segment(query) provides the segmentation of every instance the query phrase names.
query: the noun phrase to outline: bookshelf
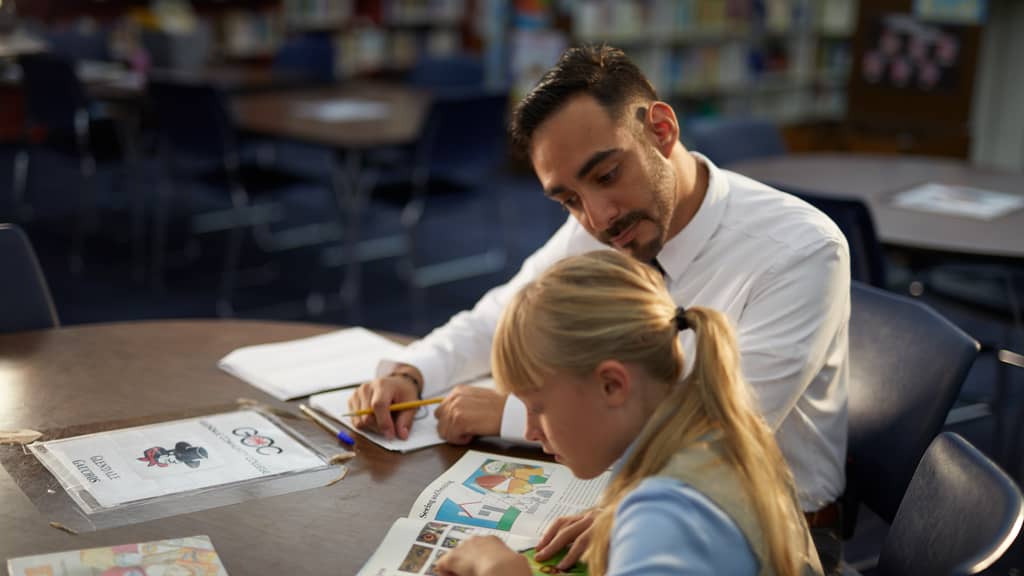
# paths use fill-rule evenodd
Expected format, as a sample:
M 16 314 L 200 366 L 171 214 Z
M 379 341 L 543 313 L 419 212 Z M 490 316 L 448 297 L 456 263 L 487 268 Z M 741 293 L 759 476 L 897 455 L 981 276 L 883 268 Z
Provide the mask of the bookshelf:
M 768 118 L 785 124 L 842 119 L 846 112 L 846 85 L 850 69 L 852 39 L 856 23 L 857 0 L 578 0 L 572 4 L 570 33 L 573 43 L 607 42 L 624 49 L 658 88 L 660 96 L 673 103 L 683 115 L 750 115 Z
M 331 33 L 335 45 L 338 78 L 401 71 L 412 67 L 418 57 L 451 55 L 463 49 L 468 0 L 284 0 L 283 8 L 287 34 L 318 32 Z

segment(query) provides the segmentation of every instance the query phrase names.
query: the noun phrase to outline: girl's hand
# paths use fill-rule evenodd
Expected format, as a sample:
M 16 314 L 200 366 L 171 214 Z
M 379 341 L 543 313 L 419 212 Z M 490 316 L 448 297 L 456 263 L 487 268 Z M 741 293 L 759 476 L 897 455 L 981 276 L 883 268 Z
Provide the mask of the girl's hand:
M 531 572 L 527 559 L 506 546 L 501 540 L 494 536 L 478 537 L 469 538 L 437 561 L 436 567 L 443 576 L 529 576 Z
M 589 545 L 592 536 L 591 528 L 598 512 L 597 507 L 580 514 L 567 516 L 556 519 L 548 528 L 537 545 L 535 557 L 536 561 L 545 561 L 564 549 L 568 548 L 566 554 L 558 564 L 558 569 L 567 570 L 579 561 Z

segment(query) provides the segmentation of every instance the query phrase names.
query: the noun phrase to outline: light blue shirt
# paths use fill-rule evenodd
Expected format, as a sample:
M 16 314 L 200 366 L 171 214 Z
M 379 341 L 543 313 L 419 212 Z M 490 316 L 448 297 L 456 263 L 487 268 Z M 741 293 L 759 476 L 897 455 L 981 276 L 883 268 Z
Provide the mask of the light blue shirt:
M 754 575 L 758 573 L 758 563 L 746 539 L 738 527 L 726 513 L 703 494 L 678 479 L 664 477 L 649 477 L 642 481 L 637 488 L 624 497 L 617 508 L 609 550 L 609 576 L 642 575 L 646 576 L 671 575 Z

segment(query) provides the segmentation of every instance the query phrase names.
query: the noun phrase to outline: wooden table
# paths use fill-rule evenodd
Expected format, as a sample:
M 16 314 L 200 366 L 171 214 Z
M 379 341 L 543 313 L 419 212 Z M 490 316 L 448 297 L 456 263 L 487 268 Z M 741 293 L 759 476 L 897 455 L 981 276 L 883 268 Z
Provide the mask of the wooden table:
M 991 257 L 1018 260 L 1024 259 L 1024 209 L 990 221 L 916 211 L 893 206 L 890 199 L 894 194 L 923 183 L 934 182 L 1024 195 L 1024 175 L 973 167 L 962 161 L 935 158 L 852 154 L 794 154 L 735 163 L 725 167 L 770 185 L 826 196 L 837 196 L 861 199 L 867 204 L 874 218 L 879 238 L 885 244 L 897 247 L 959 255 Z
M 236 125 L 248 132 L 324 146 L 337 150 L 348 151 L 413 143 L 421 133 L 430 101 L 429 93 L 403 85 L 365 82 L 352 82 L 333 87 L 310 90 L 276 91 L 235 97 L 232 101 Z M 339 117 L 335 120 L 314 114 L 317 107 L 345 104 L 382 106 L 383 114 L 364 117 Z
M 205 410 L 247 397 L 298 413 L 295 403 L 282 403 L 216 368 L 217 359 L 239 346 L 312 336 L 337 329 L 331 326 L 296 323 L 212 320 L 208 321 L 167 321 L 87 325 L 45 331 L 0 335 L 0 429 L 50 430 L 115 420 Z M 334 485 L 121 527 L 73 535 L 48 527 L 48 521 L 25 496 L 6 469 L 0 472 L 0 558 L 203 534 L 209 535 L 229 573 L 242 575 L 277 574 L 327 575 L 352 574 L 367 560 L 395 519 L 406 515 L 419 492 L 460 457 L 465 448 L 440 446 L 402 455 L 385 451 L 360 438 L 346 479 Z M 495 451 L 497 445 L 479 444 L 480 449 Z

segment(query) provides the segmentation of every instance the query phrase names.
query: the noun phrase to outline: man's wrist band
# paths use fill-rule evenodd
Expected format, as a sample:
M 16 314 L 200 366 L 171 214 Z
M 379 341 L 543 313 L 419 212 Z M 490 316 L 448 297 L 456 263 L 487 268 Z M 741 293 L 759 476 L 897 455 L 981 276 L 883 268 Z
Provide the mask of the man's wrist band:
M 394 371 L 389 376 L 405 378 L 406 379 L 413 384 L 417 391 L 417 393 L 421 393 L 422 385 L 417 378 L 412 375 L 408 373 L 404 372 Z

